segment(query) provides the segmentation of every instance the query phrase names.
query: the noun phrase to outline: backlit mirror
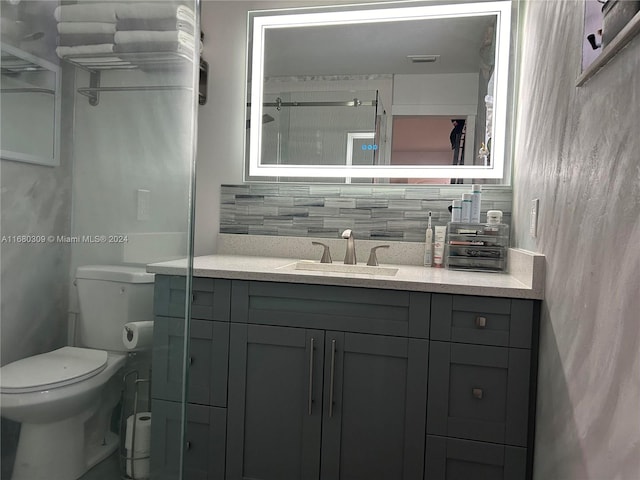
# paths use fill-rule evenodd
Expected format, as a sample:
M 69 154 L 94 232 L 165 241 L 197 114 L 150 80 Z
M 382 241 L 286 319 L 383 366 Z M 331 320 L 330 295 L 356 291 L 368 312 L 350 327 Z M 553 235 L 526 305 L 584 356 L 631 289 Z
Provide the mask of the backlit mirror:
M 452 179 L 504 179 L 507 156 L 507 126 L 511 13 L 511 1 L 418 6 L 411 2 L 328 8 L 249 12 L 249 85 L 247 97 L 247 136 L 246 179 L 339 179 L 346 182 L 448 183 Z
M 58 153 L 60 102 L 60 82 L 59 67 L 51 62 L 41 59 L 10 45 L 1 44 L 0 79 L 1 124 L 0 153 L 2 159 L 52 166 L 59 165 Z

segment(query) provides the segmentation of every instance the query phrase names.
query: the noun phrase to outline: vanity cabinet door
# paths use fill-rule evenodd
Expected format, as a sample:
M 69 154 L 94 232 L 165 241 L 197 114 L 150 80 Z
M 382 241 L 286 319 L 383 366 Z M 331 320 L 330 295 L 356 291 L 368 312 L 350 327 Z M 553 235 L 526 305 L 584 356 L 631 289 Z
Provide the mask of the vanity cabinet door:
M 256 480 L 310 480 L 319 478 L 322 404 L 322 377 L 324 342 L 324 331 L 245 324 L 231 324 L 230 339 L 227 459 L 227 480 L 249 479 Z
M 188 398 L 189 402 L 199 404 L 226 407 L 227 397 L 227 386 L 229 335 L 229 322 L 192 320 L 190 328 L 190 341 L 188 361 L 189 365 Z
M 156 316 L 154 321 L 152 359 L 152 397 L 164 400 L 169 400 L 178 402 L 182 400 L 184 369 L 184 319 L 171 317 Z
M 188 392 L 188 401 L 192 403 L 224 407 L 227 399 L 227 368 L 229 333 L 229 323 L 198 320 L 192 320 L 190 327 L 190 348 L 187 367 L 189 371 Z M 184 320 L 180 318 L 156 316 L 154 326 L 152 383 L 153 387 L 152 394 L 153 398 L 175 401 L 182 401 L 184 369 Z
M 230 309 L 230 299 L 231 284 L 230 280 L 194 277 L 192 281 L 191 306 L 191 319 L 229 321 Z M 184 276 L 155 275 L 154 292 L 154 313 L 157 315 L 184 318 L 186 302 L 186 280 Z
M 528 431 L 530 350 L 460 344 L 431 341 L 430 346 L 428 415 L 426 431 L 430 434 L 527 447 Z
M 180 446 L 184 444 L 184 453 L 183 478 L 191 480 L 222 480 L 224 476 L 225 448 L 226 409 L 199 405 L 187 404 L 186 414 L 185 439 L 182 443 L 182 417 L 183 409 L 181 403 L 154 399 L 152 403 L 151 446 L 151 478 L 158 480 L 174 480 L 180 477 Z
M 524 448 L 434 436 L 427 436 L 426 463 L 424 480 L 471 480 L 475 479 L 492 480 L 524 480 L 526 476 L 526 449 Z
M 370 480 L 374 479 L 419 480 L 423 476 L 427 385 L 428 340 L 336 332 L 327 332 L 325 341 L 321 479 L 326 480 Z

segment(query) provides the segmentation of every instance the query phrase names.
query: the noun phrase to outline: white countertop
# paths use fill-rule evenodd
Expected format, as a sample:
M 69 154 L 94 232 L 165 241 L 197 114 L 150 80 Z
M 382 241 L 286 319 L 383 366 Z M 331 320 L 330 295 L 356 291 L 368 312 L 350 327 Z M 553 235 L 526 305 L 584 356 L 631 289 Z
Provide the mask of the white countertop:
M 195 257 L 193 267 L 193 277 L 200 277 L 330 285 L 472 295 L 532 299 L 543 299 L 544 256 L 521 250 L 511 249 L 509 259 L 512 273 L 491 273 L 467 271 L 460 271 L 411 265 L 388 264 L 381 261 L 380 266 L 399 268 L 396 276 L 311 271 L 295 269 L 295 263 L 300 259 L 239 254 L 220 254 Z M 147 265 L 147 272 L 169 275 L 185 275 L 187 271 L 187 259 L 182 259 Z

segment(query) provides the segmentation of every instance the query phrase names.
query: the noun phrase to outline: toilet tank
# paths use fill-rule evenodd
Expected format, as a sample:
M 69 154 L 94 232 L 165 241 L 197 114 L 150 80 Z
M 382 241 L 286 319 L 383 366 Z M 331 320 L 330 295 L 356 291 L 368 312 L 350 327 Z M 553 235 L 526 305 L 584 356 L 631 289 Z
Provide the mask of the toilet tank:
M 76 321 L 76 346 L 114 351 L 126 351 L 122 339 L 122 333 L 125 323 L 132 322 L 153 320 L 153 300 L 154 274 L 149 273 L 142 267 L 97 265 L 87 265 L 78 268 L 76 274 L 80 313 Z

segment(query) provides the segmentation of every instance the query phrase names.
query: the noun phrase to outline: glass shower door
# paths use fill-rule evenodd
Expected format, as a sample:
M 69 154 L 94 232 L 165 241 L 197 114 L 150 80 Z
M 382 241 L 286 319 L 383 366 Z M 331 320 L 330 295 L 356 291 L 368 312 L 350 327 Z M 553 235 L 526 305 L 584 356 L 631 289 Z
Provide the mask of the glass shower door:
M 58 2 L 38 1 L 2 3 L 2 43 L 59 66 L 62 82 L 54 89 L 60 105 L 57 120 L 57 163 L 38 165 L 4 157 L 0 165 L 2 188 L 1 258 L 2 270 L 2 367 L 68 346 L 107 353 L 107 363 L 116 358 L 118 367 L 95 395 L 82 420 L 84 439 L 66 438 L 63 431 L 51 445 L 78 444 L 59 462 L 68 464 L 70 455 L 79 466 L 72 474 L 58 473 L 55 457 L 46 465 L 36 465 L 43 452 L 27 413 L 18 418 L 6 409 L 2 410 L 2 479 L 75 478 L 86 480 L 132 478 L 182 478 L 192 280 L 193 195 L 199 52 L 199 1 L 189 2 L 158 1 L 145 6 L 136 2 L 78 2 L 79 10 L 58 9 Z M 119 345 L 95 346 L 92 321 L 77 285 L 78 271 L 95 271 L 105 285 L 119 285 L 113 296 L 98 299 L 105 318 L 117 320 L 107 328 L 103 322 L 104 338 L 117 336 Z M 24 101 L 21 117 L 37 118 L 36 102 Z M 162 310 L 164 285 L 170 279 L 171 310 Z M 54 413 L 55 404 L 44 403 L 39 411 Z M 9 78 L 14 84 L 19 73 L 2 70 Z M 85 32 L 99 22 L 104 32 Z M 140 335 L 140 343 L 130 342 L 134 332 Z M 51 387 L 51 395 L 65 392 Z M 158 273 L 169 268 L 172 274 Z

